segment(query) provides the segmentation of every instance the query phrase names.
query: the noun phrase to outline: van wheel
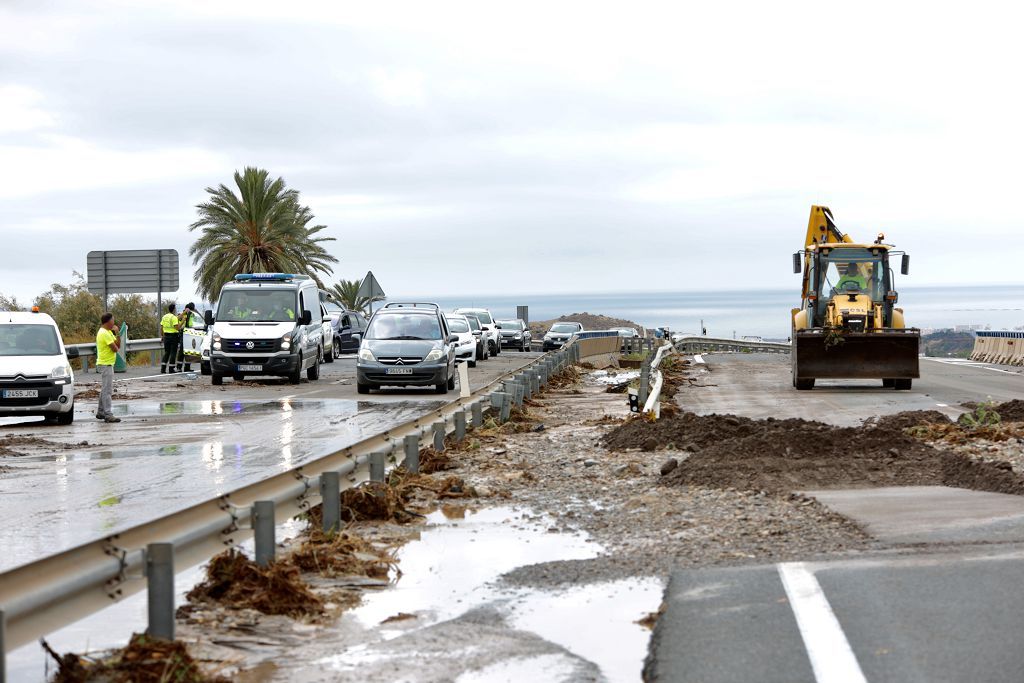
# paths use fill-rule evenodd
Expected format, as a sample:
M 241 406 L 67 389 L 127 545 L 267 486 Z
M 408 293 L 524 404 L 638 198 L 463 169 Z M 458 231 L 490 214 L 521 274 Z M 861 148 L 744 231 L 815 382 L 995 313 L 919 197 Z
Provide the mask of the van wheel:
M 883 387 L 888 388 L 893 388 L 895 385 L 895 380 L 893 379 L 883 379 L 882 381 Z
M 369 384 L 357 383 L 357 394 L 369 394 L 371 388 Z
M 796 389 L 801 390 L 813 390 L 815 383 L 814 377 L 809 379 L 795 379 L 795 385 Z
M 218 386 L 222 385 L 223 381 L 223 375 L 220 373 L 212 372 L 211 378 L 211 382 L 213 386 Z
M 318 380 L 320 375 L 320 363 L 318 358 L 311 367 L 307 369 L 306 374 L 308 380 Z M 318 355 L 323 356 L 322 352 Z
M 74 419 L 74 413 L 73 402 L 71 409 L 64 413 L 60 413 L 56 414 L 55 418 L 55 422 L 59 425 L 69 425 L 73 423 Z
M 452 390 L 455 389 L 455 377 L 452 373 L 449 377 L 446 385 L 448 390 Z
M 302 357 L 300 353 L 297 361 L 295 370 L 287 376 L 288 380 L 291 384 L 299 384 L 301 380 L 302 364 Z
M 205 376 L 209 376 L 211 373 L 210 363 L 206 362 L 200 362 L 200 369 L 201 375 Z

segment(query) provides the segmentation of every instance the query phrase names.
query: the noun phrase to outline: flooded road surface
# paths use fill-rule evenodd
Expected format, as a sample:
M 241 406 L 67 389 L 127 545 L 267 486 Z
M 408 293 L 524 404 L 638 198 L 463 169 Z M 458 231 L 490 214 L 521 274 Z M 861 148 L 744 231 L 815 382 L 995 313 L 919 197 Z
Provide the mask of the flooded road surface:
M 410 542 L 398 552 L 401 576 L 395 585 L 365 596 L 362 605 L 348 612 L 331 631 L 278 663 L 277 681 L 392 681 L 399 671 L 403 681 L 453 680 L 462 683 L 533 680 L 556 681 L 598 680 L 638 681 L 650 633 L 636 622 L 648 612 L 656 611 L 662 596 L 662 582 L 654 577 L 559 588 L 510 587 L 499 581 L 502 574 L 531 564 L 588 559 L 600 555 L 601 547 L 579 534 L 551 533 L 551 519 L 506 507 L 465 513 L 465 518 L 433 513 L 419 540 Z
M 372 402 L 337 399 L 316 400 L 283 398 L 259 401 L 217 400 L 157 402 L 137 401 L 115 404 L 115 413 L 124 420 L 119 424 L 103 424 L 80 410 L 73 428 L 48 428 L 8 431 L 7 450 L 17 454 L 0 457 L 0 547 L 0 572 L 25 563 L 221 495 L 382 432 L 442 405 L 442 401 Z

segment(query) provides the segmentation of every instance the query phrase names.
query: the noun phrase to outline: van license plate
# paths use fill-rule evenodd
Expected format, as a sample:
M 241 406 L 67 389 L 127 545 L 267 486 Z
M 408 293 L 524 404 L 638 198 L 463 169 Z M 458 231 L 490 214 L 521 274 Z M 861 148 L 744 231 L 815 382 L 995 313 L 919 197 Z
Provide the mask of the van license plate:
M 3 398 L 38 398 L 38 390 L 3 390 Z
M 238 371 L 243 372 L 259 372 L 263 370 L 263 365 L 238 365 Z
M 413 375 L 413 368 L 405 368 L 393 367 L 388 369 L 386 374 L 391 375 Z

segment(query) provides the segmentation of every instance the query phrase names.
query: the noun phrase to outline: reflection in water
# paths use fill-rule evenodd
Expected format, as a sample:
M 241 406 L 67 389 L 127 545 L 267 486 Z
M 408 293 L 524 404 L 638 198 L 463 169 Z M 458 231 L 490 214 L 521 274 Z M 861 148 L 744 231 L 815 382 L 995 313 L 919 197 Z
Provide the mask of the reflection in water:
M 286 398 L 281 400 L 281 410 L 282 422 L 280 442 L 282 447 L 281 454 L 281 469 L 287 471 L 293 467 L 292 460 L 292 441 L 294 436 L 293 413 L 293 409 L 290 400 Z

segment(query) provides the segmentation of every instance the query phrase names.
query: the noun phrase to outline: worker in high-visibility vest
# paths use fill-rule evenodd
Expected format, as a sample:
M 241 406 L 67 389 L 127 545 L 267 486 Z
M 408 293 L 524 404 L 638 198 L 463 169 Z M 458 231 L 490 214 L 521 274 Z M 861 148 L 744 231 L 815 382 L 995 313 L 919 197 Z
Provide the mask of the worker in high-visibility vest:
M 179 319 L 178 350 L 176 354 L 176 372 L 191 372 L 191 366 L 189 359 L 185 356 L 184 343 L 184 329 L 192 326 L 195 313 L 195 304 L 190 302 L 185 307 Z
M 168 305 L 167 312 L 161 319 L 161 337 L 163 341 L 163 353 L 160 374 L 176 372 L 177 355 L 181 341 L 181 333 L 182 321 L 175 313 L 176 306 L 172 303 Z

